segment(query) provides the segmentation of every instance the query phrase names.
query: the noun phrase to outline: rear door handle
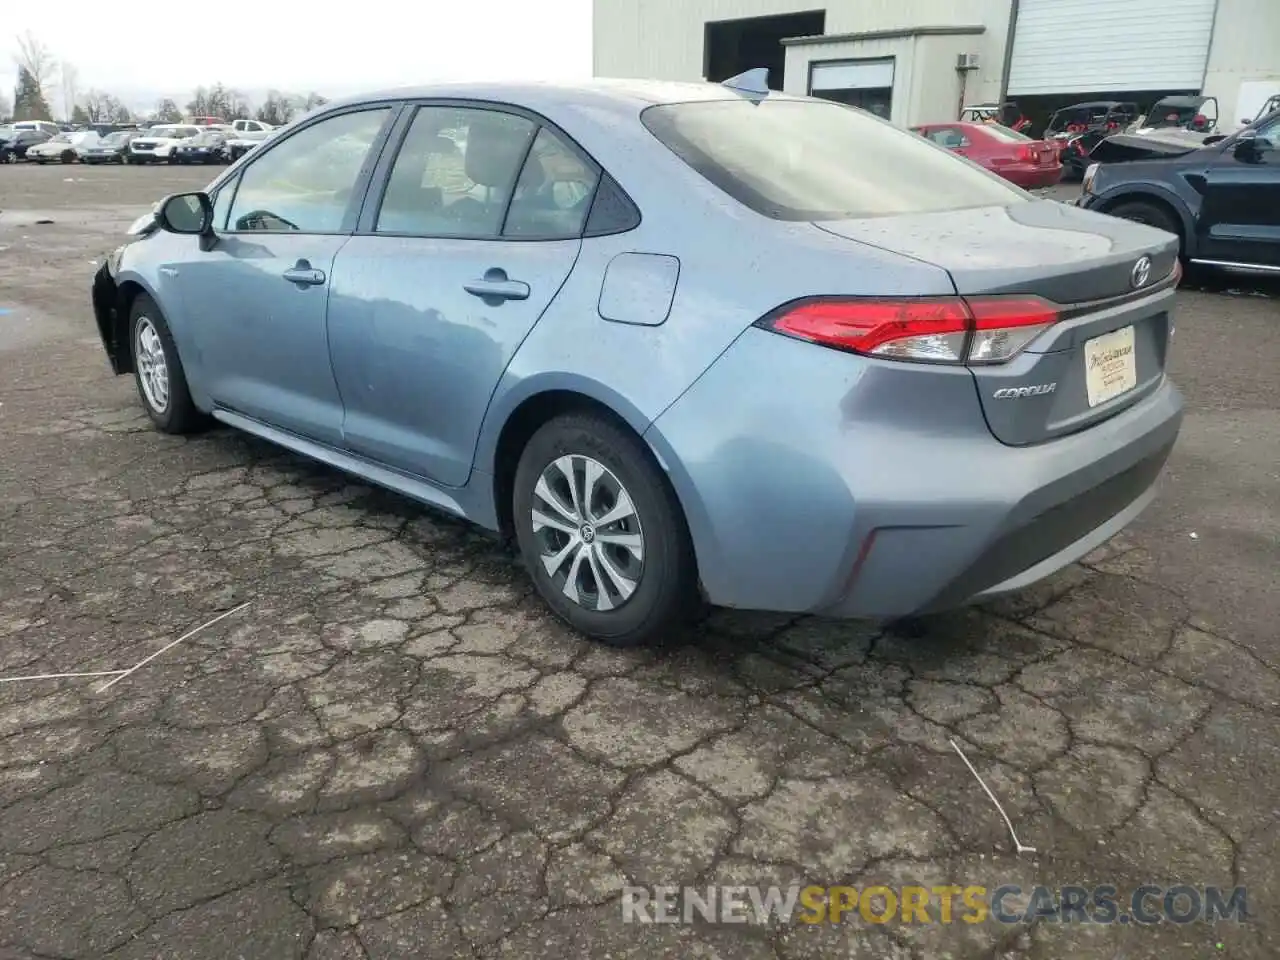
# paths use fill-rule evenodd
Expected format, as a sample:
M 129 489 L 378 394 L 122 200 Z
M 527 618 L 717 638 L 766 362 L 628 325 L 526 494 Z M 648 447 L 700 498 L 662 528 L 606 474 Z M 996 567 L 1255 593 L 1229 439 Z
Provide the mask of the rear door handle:
M 471 281 L 464 284 L 464 289 L 469 293 L 482 299 L 487 303 L 494 305 L 509 300 L 526 300 L 530 294 L 530 288 L 528 284 L 521 281 L 509 279 L 505 271 L 500 268 L 489 268 L 481 279 Z
M 308 260 L 302 259 L 297 262 L 295 266 L 284 271 L 282 275 L 285 280 L 300 285 L 321 285 L 325 283 L 326 277 L 323 271 L 312 268 Z

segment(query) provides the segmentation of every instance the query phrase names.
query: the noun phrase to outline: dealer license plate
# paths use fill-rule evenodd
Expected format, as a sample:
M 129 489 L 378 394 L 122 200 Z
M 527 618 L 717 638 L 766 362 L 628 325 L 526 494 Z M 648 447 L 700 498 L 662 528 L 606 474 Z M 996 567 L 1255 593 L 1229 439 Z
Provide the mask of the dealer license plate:
M 1090 407 L 1096 407 L 1136 387 L 1137 381 L 1134 328 L 1130 326 L 1086 341 L 1084 348 L 1088 401 Z

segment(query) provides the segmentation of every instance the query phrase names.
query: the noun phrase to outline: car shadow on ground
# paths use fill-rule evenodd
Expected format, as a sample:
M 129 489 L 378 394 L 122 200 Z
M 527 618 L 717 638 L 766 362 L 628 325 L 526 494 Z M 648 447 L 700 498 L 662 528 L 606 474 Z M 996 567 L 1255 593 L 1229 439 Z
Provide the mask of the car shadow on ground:
M 810 614 L 741 610 L 703 605 L 687 626 L 635 648 L 635 656 L 674 661 L 700 660 L 707 666 L 733 670 L 758 657 L 771 662 L 779 673 L 793 674 L 784 685 L 817 683 L 834 672 L 876 656 L 897 661 L 906 672 L 945 675 L 950 661 L 988 648 L 996 655 L 1013 655 L 1018 647 L 998 628 L 1012 626 L 1059 599 L 1083 579 L 1080 569 L 1069 569 L 1016 594 L 958 610 L 888 622 L 834 620 Z M 189 441 L 218 447 L 214 460 L 269 468 L 286 480 L 298 501 L 341 502 L 346 512 L 358 511 L 360 525 L 392 532 L 419 553 L 438 553 L 447 562 L 464 556 L 468 578 L 503 588 L 535 616 L 555 619 L 537 595 L 514 541 L 393 491 L 363 483 L 361 479 L 220 424 Z M 1124 547 L 1099 550 L 1098 555 L 1121 553 Z M 777 686 L 776 677 L 764 685 Z

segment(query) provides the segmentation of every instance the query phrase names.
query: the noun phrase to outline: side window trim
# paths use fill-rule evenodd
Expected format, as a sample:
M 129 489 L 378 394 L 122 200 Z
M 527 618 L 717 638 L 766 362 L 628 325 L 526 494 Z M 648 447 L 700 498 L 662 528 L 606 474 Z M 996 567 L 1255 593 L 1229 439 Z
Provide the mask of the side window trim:
M 516 165 L 511 182 L 507 186 L 507 196 L 502 217 L 499 223 L 495 239 L 500 240 L 511 240 L 505 234 L 507 223 L 518 186 L 529 158 L 538 139 L 546 125 L 534 120 L 533 129 L 521 157 L 520 162 Z
M 371 145 L 354 184 L 338 231 L 307 231 L 304 235 L 350 235 L 354 230 L 368 192 L 372 176 L 385 150 L 390 133 L 396 127 L 405 108 L 402 100 L 384 100 L 363 102 L 324 112 L 292 130 L 285 137 L 275 138 L 254 150 L 245 164 L 234 175 L 237 195 L 245 173 L 265 157 L 298 134 L 318 124 L 337 117 L 367 111 L 386 110 L 389 114 Z M 256 235 L 302 235 L 297 232 L 272 230 L 238 231 L 226 229 L 225 233 L 233 235 L 249 234 Z M 233 210 L 237 197 L 233 196 L 228 211 Z
M 211 197 L 216 212 L 217 202 L 224 191 L 228 192 L 228 200 L 221 223 L 215 222 L 213 226 L 215 234 L 222 234 L 227 233 L 226 226 L 229 220 L 230 213 L 233 208 L 241 180 L 243 171 L 237 171 L 234 177 L 216 186 Z
M 356 236 L 403 237 L 424 237 L 416 234 L 379 233 L 375 228 L 380 208 L 388 186 L 396 158 L 408 134 L 414 116 L 422 107 L 444 107 L 456 109 L 486 109 L 527 119 L 536 126 L 529 144 L 531 150 L 539 132 L 544 128 L 556 136 L 589 168 L 596 173 L 596 184 L 587 206 L 588 213 L 580 236 L 600 237 L 629 231 L 639 226 L 641 215 L 638 207 L 622 185 L 576 140 L 556 124 L 541 114 L 517 104 L 483 100 L 444 98 L 422 98 L 405 102 L 401 115 L 390 131 L 379 163 L 370 180 L 354 232 Z M 622 229 L 605 232 L 592 231 L 587 228 L 590 212 L 604 188 L 606 178 L 612 182 L 612 190 L 621 195 L 634 214 Z M 505 237 L 500 234 L 491 238 L 478 238 L 469 242 L 547 242 L 544 238 Z M 504 227 L 510 206 L 510 197 L 502 219 Z M 523 161 L 516 173 L 517 181 L 523 168 Z

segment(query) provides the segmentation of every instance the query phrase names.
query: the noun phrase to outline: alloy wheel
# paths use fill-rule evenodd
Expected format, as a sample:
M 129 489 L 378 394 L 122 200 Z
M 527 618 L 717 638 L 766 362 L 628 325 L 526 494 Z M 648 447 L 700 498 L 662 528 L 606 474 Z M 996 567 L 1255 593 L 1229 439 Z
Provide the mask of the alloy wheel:
M 135 336 L 136 346 L 135 353 L 140 381 L 146 400 L 156 413 L 163 414 L 168 408 L 170 395 L 168 366 L 162 341 L 155 326 L 148 317 L 138 317 Z
M 532 528 L 540 546 L 540 561 L 553 583 L 569 600 L 588 610 L 602 612 L 616 610 L 632 597 L 643 575 L 645 552 L 644 534 L 632 498 L 617 477 L 607 466 L 588 456 L 574 454 L 557 457 L 542 472 L 535 486 L 532 508 Z

